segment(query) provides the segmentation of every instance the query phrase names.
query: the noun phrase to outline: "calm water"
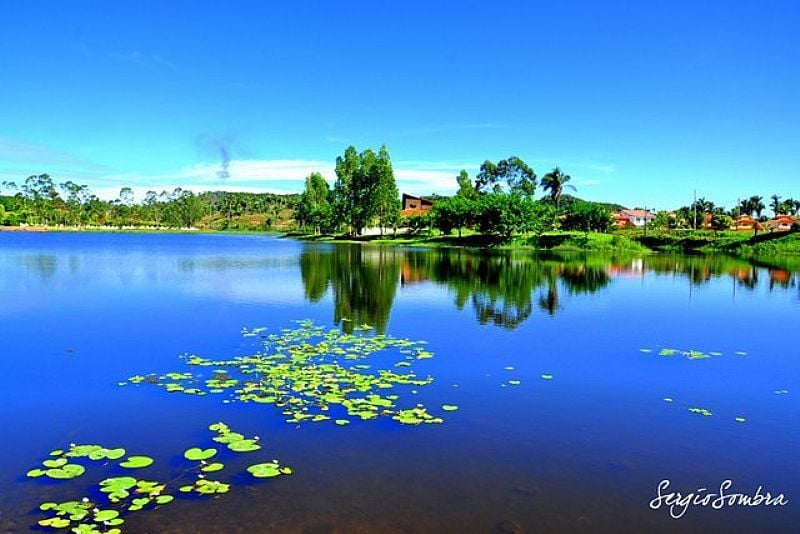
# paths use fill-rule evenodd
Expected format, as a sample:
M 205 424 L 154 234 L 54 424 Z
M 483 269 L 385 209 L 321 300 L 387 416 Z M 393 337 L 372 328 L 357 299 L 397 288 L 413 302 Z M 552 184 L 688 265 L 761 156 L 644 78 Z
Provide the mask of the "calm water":
M 646 258 L 564 257 L 305 244 L 269 237 L 214 235 L 30 234 L 0 232 L 0 531 L 28 531 L 42 515 L 36 509 L 40 501 L 79 498 L 101 478 L 123 472 L 92 467 L 75 481 L 49 482 L 24 478 L 51 450 L 76 442 L 117 446 L 156 457 L 146 478 L 172 479 L 181 469 L 184 448 L 210 444 L 207 424 L 222 420 L 243 433 L 260 435 L 268 455 L 294 467 L 295 475 L 255 483 L 242 471 L 252 461 L 229 453 L 221 479 L 234 479 L 232 492 L 214 499 L 179 498 L 172 505 L 127 516 L 127 532 L 488 532 L 797 531 L 800 478 L 799 372 L 800 274 L 732 259 L 664 256 Z M 289 426 L 272 405 L 224 404 L 215 396 L 168 395 L 159 387 L 119 387 L 116 383 L 138 373 L 186 371 L 178 356 L 186 352 L 220 358 L 256 352 L 257 340 L 240 336 L 240 328 L 263 326 L 273 333 L 306 317 L 328 327 L 367 323 L 390 335 L 426 340 L 436 357 L 414 365 L 418 372 L 436 377 L 415 396 L 435 414 L 442 404 L 458 404 L 442 425 L 402 426 L 388 418 L 338 427 L 328 423 Z M 790 505 L 778 508 L 689 509 L 680 521 L 648 506 L 662 478 L 684 493 L 734 480 L 732 491 L 785 493 Z M 663 347 L 723 353 L 708 359 L 658 356 Z M 710 409 L 711 418 L 689 413 L 689 406 Z

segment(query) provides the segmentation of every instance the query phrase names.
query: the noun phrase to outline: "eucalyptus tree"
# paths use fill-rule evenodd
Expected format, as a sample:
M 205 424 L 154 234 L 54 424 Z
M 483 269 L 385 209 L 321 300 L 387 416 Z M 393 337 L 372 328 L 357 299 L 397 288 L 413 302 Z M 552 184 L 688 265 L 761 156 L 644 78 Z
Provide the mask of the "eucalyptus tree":
M 475 190 L 482 193 L 500 193 L 504 191 L 503 183 L 508 191 L 518 193 L 530 198 L 534 194 L 536 185 L 536 176 L 535 171 L 517 156 L 512 156 L 496 163 L 486 160 L 481 166 L 475 182 Z

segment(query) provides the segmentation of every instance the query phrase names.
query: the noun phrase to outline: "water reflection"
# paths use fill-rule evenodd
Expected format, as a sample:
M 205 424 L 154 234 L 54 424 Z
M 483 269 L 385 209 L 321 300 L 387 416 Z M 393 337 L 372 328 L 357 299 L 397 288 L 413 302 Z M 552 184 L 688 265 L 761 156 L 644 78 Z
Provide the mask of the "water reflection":
M 345 332 L 351 333 L 355 325 L 369 324 L 381 333 L 385 331 L 398 285 L 403 254 L 397 249 L 393 249 L 353 246 L 338 246 L 322 250 L 315 247 L 306 248 L 300 255 L 300 269 L 306 298 L 313 302 L 319 301 L 329 289 L 333 292 L 334 310 L 334 322 L 342 327 Z
M 416 250 L 340 245 L 329 247 L 307 246 L 301 254 L 300 265 L 305 295 L 310 302 L 319 302 L 330 290 L 334 303 L 335 322 L 350 332 L 354 324 L 371 324 L 381 333 L 385 330 L 397 289 L 423 283 L 446 286 L 454 298 L 454 304 L 459 310 L 471 307 L 479 323 L 514 329 L 531 317 L 537 309 L 548 315 L 555 315 L 563 306 L 563 294 L 574 296 L 596 293 L 619 278 L 658 276 L 682 276 L 694 287 L 724 276 L 730 277 L 735 285 L 751 290 L 758 288 L 763 278 L 769 279 L 767 290 L 796 288 L 798 274 L 786 269 L 723 256 L 656 255 L 643 257 L 611 257 L 603 255 L 573 254 L 491 253 L 462 250 Z

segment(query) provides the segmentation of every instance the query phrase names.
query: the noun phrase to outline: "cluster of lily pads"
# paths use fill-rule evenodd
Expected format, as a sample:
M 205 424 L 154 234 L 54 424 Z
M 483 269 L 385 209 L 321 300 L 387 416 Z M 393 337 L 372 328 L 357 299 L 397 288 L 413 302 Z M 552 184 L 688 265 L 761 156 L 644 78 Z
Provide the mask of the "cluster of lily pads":
M 686 350 L 682 349 L 666 348 L 657 349 L 641 348 L 640 352 L 647 354 L 656 353 L 660 356 L 683 356 L 692 360 L 723 356 L 723 353 L 718 351 L 711 351 L 705 352 L 693 349 Z M 734 355 L 741 356 L 745 356 L 748 354 L 743 351 L 736 351 Z
M 175 498 L 169 491 L 173 484 L 152 480 L 138 479 L 132 476 L 116 476 L 102 480 L 97 488 L 103 498 L 93 500 L 86 496 L 81 499 L 62 502 L 44 502 L 39 507 L 40 511 L 48 513 L 47 517 L 39 520 L 37 525 L 56 529 L 69 529 L 76 534 L 103 532 L 113 534 L 119 534 L 125 521 L 123 515 L 149 508 L 153 509 L 173 502 Z M 99 445 L 87 445 L 71 444 L 68 450 L 57 449 L 51 452 L 50 457 L 42 462 L 42 466 L 29 470 L 27 476 L 31 478 L 48 477 L 54 479 L 70 479 L 79 477 L 86 472 L 85 466 L 77 463 L 77 459 L 86 459 L 109 466 L 126 456 L 124 448 L 109 448 Z M 193 474 L 195 478 L 191 484 L 181 484 L 177 490 L 182 493 L 195 493 L 202 496 L 228 493 L 231 483 L 207 479 L 208 474 L 223 471 L 224 464 L 213 459 L 219 454 L 216 448 L 191 447 L 184 452 L 184 459 L 194 463 L 175 480 L 183 479 L 188 474 Z M 208 426 L 216 435 L 213 440 L 226 446 L 228 450 L 237 453 L 253 452 L 262 449 L 257 436 L 250 438 L 232 430 L 224 423 L 220 422 Z M 255 478 L 267 478 L 292 474 L 292 468 L 273 461 L 251 464 L 246 470 Z M 129 469 L 143 469 L 153 464 L 153 459 L 146 456 L 129 456 L 117 466 Z
M 212 359 L 194 355 L 184 355 L 185 363 L 198 371 L 133 376 L 119 385 L 155 384 L 168 392 L 192 395 L 221 395 L 226 403 L 236 402 L 269 404 L 279 408 L 289 424 L 332 421 L 341 426 L 349 424 L 352 418 L 367 420 L 385 416 L 404 424 L 443 423 L 442 418 L 431 414 L 420 404 L 404 407 L 397 406 L 402 388 L 425 386 L 434 381 L 431 376 L 418 376 L 412 368 L 416 362 L 433 357 L 433 353 L 423 348 L 424 342 L 398 338 L 382 334 L 368 335 L 369 325 L 354 328 L 354 333 L 348 334 L 336 329 L 327 330 L 309 320 L 298 321 L 298 328 L 284 329 L 275 334 L 266 334 L 264 328 L 241 331 L 245 337 L 261 337 L 263 348 L 255 354 L 224 359 Z M 372 363 L 364 363 L 370 358 L 392 368 L 381 368 Z
M 712 412 L 706 408 L 690 406 L 686 409 L 691 413 L 707 417 L 713 416 Z M 739 423 L 745 423 L 747 419 L 741 416 L 737 416 L 733 419 Z M 670 397 L 664 397 L 662 401 L 669 403 L 673 403 L 674 399 Z

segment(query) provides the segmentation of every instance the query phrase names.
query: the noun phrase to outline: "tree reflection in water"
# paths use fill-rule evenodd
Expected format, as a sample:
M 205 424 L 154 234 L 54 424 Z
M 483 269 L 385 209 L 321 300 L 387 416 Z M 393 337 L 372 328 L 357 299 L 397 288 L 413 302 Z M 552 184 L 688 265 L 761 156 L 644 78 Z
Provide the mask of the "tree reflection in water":
M 341 244 L 307 246 L 301 254 L 300 263 L 306 299 L 316 303 L 330 290 L 333 294 L 335 322 L 349 333 L 354 325 L 369 324 L 379 332 L 385 332 L 398 286 L 431 283 L 446 286 L 454 296 L 454 302 L 458 310 L 470 306 L 480 324 L 490 324 L 508 329 L 516 328 L 532 316 L 536 308 L 549 315 L 555 315 L 562 306 L 561 292 L 574 296 L 594 293 L 608 286 L 614 278 L 674 275 L 684 276 L 691 285 L 704 284 L 719 276 L 731 276 L 736 285 L 753 290 L 759 286 L 760 277 L 768 276 L 770 289 L 797 287 L 797 272 L 724 256 L 653 255 L 642 257 L 621 257 L 593 254 L 557 254 L 551 253 L 470 251 L 462 249 L 443 249 L 421 250 Z

